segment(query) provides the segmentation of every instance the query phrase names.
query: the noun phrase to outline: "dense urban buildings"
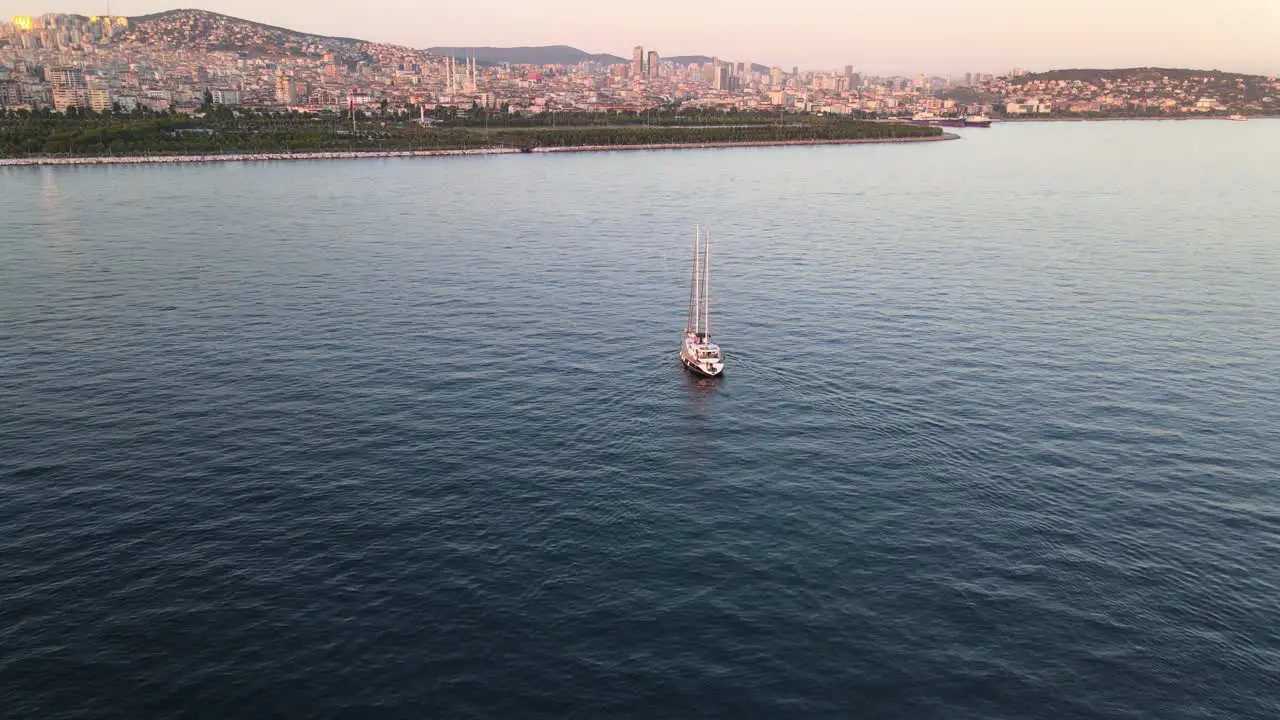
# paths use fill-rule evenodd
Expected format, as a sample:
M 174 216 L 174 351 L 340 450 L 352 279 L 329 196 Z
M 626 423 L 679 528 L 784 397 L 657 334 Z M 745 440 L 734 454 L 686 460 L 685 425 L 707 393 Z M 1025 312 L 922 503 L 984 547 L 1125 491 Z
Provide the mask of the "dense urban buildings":
M 573 63 L 493 62 L 468 54 L 439 55 L 406 47 L 308 35 L 202 11 L 182 10 L 139 18 L 50 15 L 16 18 L 0 27 L 0 108 L 65 111 L 72 108 L 198 112 L 208 99 L 217 105 L 314 112 L 373 107 L 416 114 L 443 108 L 486 109 L 524 113 L 555 111 L 632 111 L 677 106 L 727 111 L 784 110 L 886 117 L 931 114 L 997 113 L 1009 116 L 1052 113 L 1157 112 L 1176 114 L 1277 111 L 1280 88 L 1275 78 L 1181 71 L 1067 71 L 1034 75 L 1018 69 L 1003 73 L 967 72 L 960 76 L 866 76 L 851 63 L 838 70 L 790 70 L 716 58 L 663 58 L 656 49 L 635 46 L 630 59 L 587 55 Z

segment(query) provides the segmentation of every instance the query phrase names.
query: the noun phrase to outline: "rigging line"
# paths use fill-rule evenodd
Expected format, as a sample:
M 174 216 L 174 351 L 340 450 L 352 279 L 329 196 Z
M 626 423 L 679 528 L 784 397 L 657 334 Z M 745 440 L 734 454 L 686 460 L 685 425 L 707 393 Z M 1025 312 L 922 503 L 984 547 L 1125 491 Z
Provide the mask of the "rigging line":
M 704 263 L 705 281 L 704 315 L 705 317 L 704 330 L 707 342 L 711 342 L 710 314 L 711 292 L 710 251 L 711 239 L 710 232 L 708 232 L 705 248 L 705 259 Z
M 696 235 L 695 240 L 695 261 L 692 267 L 689 304 L 689 308 L 687 318 L 686 332 L 694 332 L 696 314 L 697 310 L 696 304 L 697 300 L 696 286 L 697 280 L 697 264 L 696 260 L 698 249 L 698 239 Z M 698 232 L 696 225 L 695 232 Z

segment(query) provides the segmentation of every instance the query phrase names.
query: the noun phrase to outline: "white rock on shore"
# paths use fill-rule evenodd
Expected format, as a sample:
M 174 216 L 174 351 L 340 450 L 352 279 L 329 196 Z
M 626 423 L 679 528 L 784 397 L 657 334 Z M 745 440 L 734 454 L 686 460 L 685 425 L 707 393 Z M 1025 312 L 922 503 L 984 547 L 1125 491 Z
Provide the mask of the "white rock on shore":
M 0 166 L 99 165 L 203 163 L 212 162 L 341 159 L 419 157 L 509 154 L 522 152 L 517 147 L 495 148 L 397 151 L 342 151 L 295 153 L 241 153 L 193 155 L 67 157 L 0 158 Z M 822 140 L 798 140 L 647 144 L 633 145 L 601 145 L 533 148 L 532 152 L 584 152 L 749 147 L 919 142 L 958 139 L 959 135 L 944 133 L 936 136 L 889 138 L 865 138 Z
M 409 151 L 349 151 L 290 153 L 240 153 L 197 155 L 65 157 L 19 158 L 0 159 L 0 166 L 67 165 L 150 164 L 164 164 L 210 162 L 259 161 L 375 158 L 414 157 L 505 154 L 520 152 L 512 148 L 485 148 L 480 149 L 425 150 Z

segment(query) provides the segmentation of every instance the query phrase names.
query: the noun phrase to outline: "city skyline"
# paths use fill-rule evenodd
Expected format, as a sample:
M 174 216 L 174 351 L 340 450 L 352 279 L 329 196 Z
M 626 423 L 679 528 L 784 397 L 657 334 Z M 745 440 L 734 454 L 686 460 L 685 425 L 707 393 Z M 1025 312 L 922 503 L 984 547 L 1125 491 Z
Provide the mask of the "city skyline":
M 480 67 L 475 55 L 456 47 L 447 56 L 399 45 L 300 35 L 293 31 L 205 11 L 184 10 L 147 17 L 51 15 L 18 18 L 0 28 L 0 109 L 67 112 L 73 109 L 201 113 L 213 106 L 282 109 L 310 113 L 370 107 L 415 111 L 424 125 L 427 110 L 445 117 L 474 111 L 542 115 L 549 111 L 631 113 L 676 106 L 694 112 L 798 112 L 939 122 L 987 114 L 1028 115 L 1111 113 L 1190 116 L 1237 111 L 1251 114 L 1275 112 L 1280 81 L 1259 76 L 1227 75 L 1199 70 L 1061 71 L 1051 78 L 1017 69 L 1005 76 L 969 71 L 954 77 L 887 77 L 859 73 L 851 63 L 841 71 L 806 71 L 713 58 L 662 59 L 657 51 L 634 45 L 630 60 L 615 56 L 605 62 L 576 63 L 586 55 L 561 52 L 548 64 L 562 67 L 529 68 L 545 50 L 506 55 L 512 60 Z
M 1029 10 L 1008 0 L 971 0 L 967 3 L 920 0 L 905 8 L 876 0 L 854 4 L 823 1 L 791 13 L 778 13 L 775 6 L 750 0 L 726 14 L 714 7 L 653 0 L 639 16 L 627 6 L 556 0 L 535 7 L 506 0 L 493 1 L 482 14 L 462 7 L 416 8 L 401 0 L 368 0 L 357 17 L 339 8 L 308 6 L 297 0 L 284 0 L 266 5 L 245 0 L 206 0 L 197 4 L 202 9 L 313 34 L 343 36 L 422 48 L 443 45 L 510 46 L 563 45 L 629 58 L 634 45 L 658 51 L 662 57 L 701 54 L 787 67 L 834 69 L 853 63 L 860 71 L 883 74 L 955 74 L 977 69 L 1001 72 L 1018 66 L 1038 71 L 1063 68 L 1156 66 L 1213 69 L 1274 75 L 1280 72 L 1280 5 L 1266 0 L 1239 0 L 1224 8 L 1208 0 L 1187 0 L 1175 6 L 1153 0 L 1132 0 L 1119 8 L 1099 0 L 1085 0 Z M 106 14 L 107 4 L 100 0 L 0 0 L 0 17 L 51 12 Z M 168 0 L 116 0 L 109 8 L 115 15 L 138 16 L 192 5 Z

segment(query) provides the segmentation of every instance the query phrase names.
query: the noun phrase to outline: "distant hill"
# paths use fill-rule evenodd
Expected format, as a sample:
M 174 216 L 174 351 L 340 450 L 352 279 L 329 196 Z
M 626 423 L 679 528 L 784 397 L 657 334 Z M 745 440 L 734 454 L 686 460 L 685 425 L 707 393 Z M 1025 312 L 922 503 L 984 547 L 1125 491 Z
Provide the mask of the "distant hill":
M 1097 84 L 1105 80 L 1142 81 L 1149 80 L 1158 81 L 1167 76 L 1171 80 L 1182 81 L 1194 78 L 1207 78 L 1213 81 L 1255 81 L 1265 79 L 1261 76 L 1208 70 L 1144 67 L 1140 68 L 1106 69 L 1064 69 L 1026 75 L 1010 78 L 1011 82 L 1021 83 L 1035 80 L 1056 81 L 1060 80 L 1085 82 L 1091 84 Z
M 998 94 L 983 91 L 977 88 L 969 87 L 958 87 L 939 90 L 933 93 L 934 97 L 946 100 L 953 100 L 960 104 L 965 105 L 976 103 L 989 104 L 997 102 L 1001 99 Z
M 474 56 L 480 64 L 495 65 L 505 63 L 516 65 L 571 65 L 589 61 L 610 64 L 627 63 L 628 59 L 608 54 L 592 54 L 576 48 L 564 45 L 553 46 L 509 47 L 435 47 L 427 49 L 430 53 L 446 57 L 464 58 Z
M 661 58 L 664 60 L 680 65 L 696 64 L 701 65 L 711 62 L 712 58 L 707 56 L 697 55 L 688 55 L 686 56 L 675 56 Z
M 113 41 L 117 43 L 137 43 L 160 48 L 240 52 L 248 55 L 271 54 L 318 57 L 331 53 L 338 59 L 345 62 L 367 59 L 374 44 L 352 38 L 314 35 L 202 10 L 180 9 L 148 15 L 131 17 L 128 30 L 116 36 Z
M 602 53 L 595 55 L 567 45 L 550 46 L 516 47 L 465 47 L 461 46 L 428 48 L 428 52 L 442 56 L 452 56 L 459 59 L 474 56 L 479 63 L 489 65 L 508 63 L 515 65 L 571 65 L 589 61 L 604 64 L 630 64 L 630 58 Z M 681 65 L 710 63 L 712 57 L 699 55 L 663 57 L 662 60 Z M 768 67 L 753 63 L 753 70 L 757 72 L 769 72 Z
M 1126 68 L 1122 69 L 1066 69 L 1008 78 L 1008 86 L 1015 90 L 1037 81 L 1060 81 L 1077 82 L 1096 87 L 1103 87 L 1107 84 L 1133 86 L 1145 85 L 1154 91 L 1164 85 L 1164 78 L 1168 78 L 1170 84 L 1195 87 L 1199 93 L 1242 105 L 1262 107 L 1270 103 L 1276 89 L 1266 76 L 1208 70 L 1165 68 Z
M 399 48 L 395 45 L 372 43 L 354 38 L 325 36 L 302 32 L 198 9 L 177 9 L 153 14 L 131 17 L 128 29 L 111 39 L 116 43 L 134 43 L 156 48 L 236 52 L 251 56 L 281 55 L 317 58 L 332 53 L 339 62 L 349 63 L 369 59 L 381 49 Z M 461 59 L 474 56 L 480 64 L 493 65 L 507 63 L 515 65 L 570 65 L 586 62 L 609 64 L 629 64 L 630 58 L 604 53 L 591 53 L 566 45 L 547 46 L 495 47 L 441 46 L 426 49 L 430 54 Z M 663 58 L 677 64 L 702 64 L 712 61 L 708 56 L 691 55 Z M 753 71 L 768 72 L 768 66 L 753 64 Z

